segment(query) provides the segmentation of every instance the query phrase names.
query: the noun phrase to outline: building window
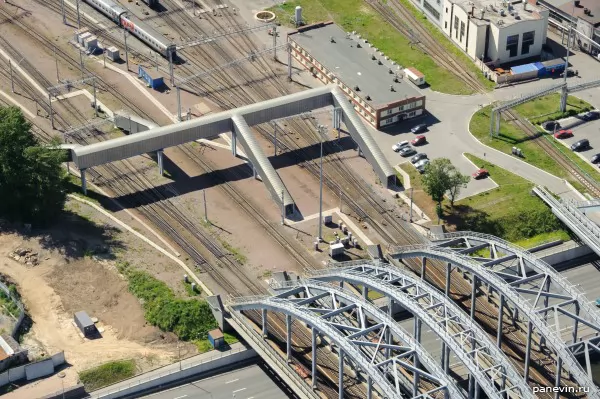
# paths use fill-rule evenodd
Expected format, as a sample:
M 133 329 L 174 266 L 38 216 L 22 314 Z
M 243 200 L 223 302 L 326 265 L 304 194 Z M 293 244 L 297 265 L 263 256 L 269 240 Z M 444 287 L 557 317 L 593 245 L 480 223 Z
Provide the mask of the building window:
M 534 43 L 535 35 L 535 31 L 532 31 L 528 32 L 523 33 L 522 48 L 521 54 L 529 54 L 530 48 Z
M 460 35 L 460 42 L 462 42 L 465 34 L 465 26 L 464 22 L 461 22 Z
M 408 114 L 408 117 L 414 117 L 415 115 L 415 111 L 411 112 Z
M 519 36 L 518 34 L 516 35 L 512 35 L 507 37 L 506 48 L 507 51 L 509 51 L 509 57 L 513 57 L 517 56 L 518 52 L 518 48 Z
M 454 20 L 454 24 L 455 36 L 457 40 L 458 38 L 458 34 L 459 20 L 457 16 L 455 16 Z
M 447 29 L 447 25 L 448 25 L 447 21 L 445 21 L 444 29 Z
M 445 10 L 446 13 L 448 13 L 448 7 L 446 7 Z
M 392 114 L 392 109 L 388 109 L 387 111 L 386 109 L 386 115 L 388 115 Z
M 425 0 L 423 4 L 423 6 L 435 19 L 439 20 L 440 18 L 440 13 L 430 4 L 429 4 L 427 0 Z M 438 3 L 439 5 L 439 0 Z

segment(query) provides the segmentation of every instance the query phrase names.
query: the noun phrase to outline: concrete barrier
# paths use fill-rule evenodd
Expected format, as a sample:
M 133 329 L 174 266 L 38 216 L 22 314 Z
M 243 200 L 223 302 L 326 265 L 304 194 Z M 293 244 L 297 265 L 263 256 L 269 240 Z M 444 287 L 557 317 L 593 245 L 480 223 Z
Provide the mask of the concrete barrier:
M 70 387 L 65 389 L 45 396 L 41 399 L 77 399 L 84 398 L 88 396 L 82 383 L 72 387 Z
M 556 252 L 545 255 L 539 258 L 542 260 L 551 265 L 558 265 L 562 263 L 570 261 L 581 257 L 588 256 L 594 254 L 593 250 L 586 245 L 577 246 L 565 249 L 561 249 Z
M 54 373 L 56 367 L 65 363 L 65 359 L 64 352 L 60 352 L 50 357 L 37 362 L 27 364 L 12 368 L 0 374 L 0 386 L 3 386 L 9 383 L 25 379 L 28 381 L 34 379 L 44 377 Z
M 125 380 L 113 385 L 114 390 L 108 387 L 90 393 L 91 398 L 99 398 L 108 399 L 134 396 L 138 393 L 162 387 L 173 383 L 177 381 L 192 377 L 197 377 L 201 374 L 248 360 L 257 356 L 255 349 L 243 348 L 238 351 L 233 351 L 228 354 L 202 361 L 197 364 L 187 365 L 181 369 L 177 369 L 165 371 L 164 374 L 160 373 L 160 369 L 147 373 L 147 378 L 143 374 L 127 380 Z M 168 368 L 173 365 L 163 367 L 163 369 Z

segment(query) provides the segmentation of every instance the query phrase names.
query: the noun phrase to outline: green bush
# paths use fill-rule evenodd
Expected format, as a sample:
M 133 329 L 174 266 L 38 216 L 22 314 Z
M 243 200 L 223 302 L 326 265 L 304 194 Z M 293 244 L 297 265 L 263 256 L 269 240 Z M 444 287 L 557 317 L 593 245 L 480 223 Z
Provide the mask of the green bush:
M 135 374 L 135 360 L 120 360 L 118 361 L 113 361 L 91 369 L 83 371 L 79 374 L 79 378 L 88 392 L 110 385 L 125 379 L 133 377 Z
M 158 280 L 145 272 L 123 268 L 129 282 L 129 290 L 142 301 L 145 312 L 145 317 L 147 321 L 165 331 L 174 332 L 181 340 L 205 339 L 209 330 L 216 328 L 217 324 L 206 301 L 194 299 L 185 300 L 176 297 L 173 291 L 163 282 Z

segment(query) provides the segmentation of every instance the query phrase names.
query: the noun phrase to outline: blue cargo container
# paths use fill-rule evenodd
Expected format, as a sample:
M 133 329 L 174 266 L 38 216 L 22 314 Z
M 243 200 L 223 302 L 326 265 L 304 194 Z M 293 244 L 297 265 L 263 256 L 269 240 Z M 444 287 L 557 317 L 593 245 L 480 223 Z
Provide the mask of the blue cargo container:
M 144 70 L 143 66 L 139 66 L 138 71 L 138 77 L 142 78 L 146 82 L 148 86 L 154 89 L 160 88 L 160 87 L 164 85 L 163 77 L 149 71 Z
M 534 79 L 538 77 L 538 69 L 535 64 L 532 63 L 523 65 L 516 66 L 511 68 L 511 73 L 515 76 L 514 80 L 525 80 Z
M 555 59 L 553 60 L 546 61 L 541 63 L 545 69 L 545 74 L 555 74 L 563 72 L 565 68 L 565 61 L 562 59 Z

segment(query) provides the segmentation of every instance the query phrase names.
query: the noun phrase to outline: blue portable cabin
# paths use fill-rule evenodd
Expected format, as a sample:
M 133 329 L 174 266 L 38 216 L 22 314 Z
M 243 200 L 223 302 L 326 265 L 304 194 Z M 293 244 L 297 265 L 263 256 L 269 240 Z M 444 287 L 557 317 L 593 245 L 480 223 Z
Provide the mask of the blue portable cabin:
M 217 349 L 224 346 L 225 344 L 224 336 L 220 329 L 215 329 L 208 332 L 208 338 L 209 342 L 214 349 Z
M 159 88 L 164 85 L 163 77 L 151 71 L 147 71 L 140 65 L 138 68 L 138 77 L 142 78 L 146 82 L 148 86 L 154 89 Z
M 564 71 L 565 67 L 565 61 L 562 59 L 552 59 L 554 60 L 550 60 L 540 63 L 542 64 L 544 68 L 544 72 L 542 72 L 546 75 L 554 74 L 558 74 Z
M 516 66 L 511 68 L 511 72 L 514 77 L 515 75 L 515 80 L 526 80 L 533 79 L 537 78 L 539 73 L 538 69 L 535 64 L 532 63 L 523 65 Z

